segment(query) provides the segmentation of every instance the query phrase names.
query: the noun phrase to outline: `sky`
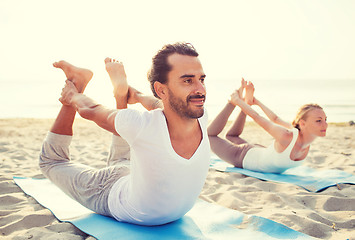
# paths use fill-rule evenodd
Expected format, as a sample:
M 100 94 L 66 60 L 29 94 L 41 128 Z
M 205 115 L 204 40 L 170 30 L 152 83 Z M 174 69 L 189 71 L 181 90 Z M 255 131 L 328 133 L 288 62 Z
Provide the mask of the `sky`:
M 151 63 L 151 58 L 164 44 L 183 41 L 192 43 L 200 54 L 201 61 L 208 79 L 219 80 L 221 85 L 226 84 L 225 79 L 236 79 L 236 87 L 242 76 L 248 80 L 271 79 L 297 80 L 302 79 L 355 79 L 355 13 L 355 1 L 349 0 L 250 0 L 246 1 L 234 0 L 229 1 L 191 0 L 170 1 L 166 0 L 84 1 L 65 0 L 57 1 L 43 0 L 0 0 L 0 85 L 10 82 L 21 83 L 53 83 L 55 90 L 63 86 L 64 74 L 50 65 L 55 61 L 64 59 L 75 65 L 92 69 L 96 80 L 88 90 L 92 95 L 99 97 L 97 88 L 109 89 L 110 87 L 104 67 L 104 58 L 108 56 L 118 59 L 124 63 L 129 83 L 140 88 L 144 92 L 150 93 L 146 75 Z M 39 98 L 42 89 L 27 95 L 23 94 L 17 98 Z M 47 95 L 52 93 L 53 89 L 48 89 Z

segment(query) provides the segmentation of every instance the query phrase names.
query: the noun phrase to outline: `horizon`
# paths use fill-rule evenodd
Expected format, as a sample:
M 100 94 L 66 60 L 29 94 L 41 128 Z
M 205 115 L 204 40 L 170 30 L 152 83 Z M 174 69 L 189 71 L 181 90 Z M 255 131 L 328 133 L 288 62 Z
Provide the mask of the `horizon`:
M 21 0 L 16 2 L 8 1 L 0 1 L 0 26 L 3 32 L 0 47 L 0 88 L 3 104 L 9 102 L 13 97 L 17 102 L 40 101 L 56 105 L 65 77 L 61 71 L 52 67 L 53 62 L 63 59 L 77 66 L 91 69 L 94 73 L 93 82 L 88 86 L 87 94 L 99 102 L 104 100 L 101 96 L 111 94 L 111 86 L 104 68 L 105 56 L 116 58 L 124 63 L 129 83 L 145 93 L 151 94 L 146 75 L 153 56 L 164 44 L 180 41 L 190 42 L 196 47 L 207 77 L 205 81 L 222 79 L 218 88 L 209 90 L 209 94 L 227 89 L 225 95 L 228 99 L 235 80 L 237 87 L 242 77 L 256 83 L 256 91 L 261 88 L 259 83 L 271 80 L 284 81 L 289 83 L 306 81 L 315 82 L 326 79 L 333 79 L 355 80 L 354 58 L 355 54 L 355 31 L 351 31 L 355 23 L 355 2 L 350 0 L 339 1 L 321 0 L 312 1 L 272 0 L 233 1 L 223 0 L 217 3 L 199 0 L 195 1 L 182 0 L 170 7 L 164 0 L 140 1 L 106 1 L 96 2 L 64 0 L 60 2 L 40 0 L 29 1 Z M 29 86 L 28 91 L 6 92 L 8 84 L 18 82 L 18 87 Z M 48 82 L 51 88 L 41 89 L 30 86 Z M 290 89 L 286 94 L 294 94 Z

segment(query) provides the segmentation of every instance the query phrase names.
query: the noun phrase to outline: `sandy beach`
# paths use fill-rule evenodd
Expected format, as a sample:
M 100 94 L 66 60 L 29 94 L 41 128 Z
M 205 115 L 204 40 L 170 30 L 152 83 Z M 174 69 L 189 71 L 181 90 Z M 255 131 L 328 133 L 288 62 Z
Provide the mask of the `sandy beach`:
M 302 188 L 294 185 L 263 181 L 236 173 L 225 173 L 210 169 L 205 185 L 199 198 L 248 214 L 260 216 L 273 220 L 301 232 L 320 239 L 355 239 L 355 185 L 341 184 L 337 187 L 331 187 L 319 193 L 308 192 Z M 38 157 L 42 142 L 53 121 L 49 119 L 0 119 L 0 239 L 95 239 L 68 223 L 60 222 L 46 209 L 41 206 L 31 197 L 25 194 L 12 180 L 13 176 L 44 178 L 38 167 Z M 355 126 L 350 126 L 346 123 L 329 124 L 327 137 L 315 140 L 305 164 L 311 167 L 319 169 L 338 169 L 355 175 Z M 82 119 L 77 119 L 74 126 L 74 136 L 71 148 L 72 160 L 95 167 L 101 167 L 105 166 L 111 139 L 111 134 L 101 129 L 94 124 Z M 252 123 L 248 123 L 243 134 L 244 138 L 249 141 L 266 145 L 271 144 L 271 138 L 259 127 Z

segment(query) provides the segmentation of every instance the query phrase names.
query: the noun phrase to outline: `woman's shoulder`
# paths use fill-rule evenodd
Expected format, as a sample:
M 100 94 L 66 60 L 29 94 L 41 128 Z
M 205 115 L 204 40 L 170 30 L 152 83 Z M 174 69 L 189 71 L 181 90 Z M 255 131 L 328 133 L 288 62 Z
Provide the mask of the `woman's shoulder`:
M 298 135 L 298 129 L 294 128 L 290 129 L 285 128 L 284 133 L 283 131 L 282 137 L 280 143 L 282 146 L 286 147 L 291 143 L 295 136 L 297 139 Z

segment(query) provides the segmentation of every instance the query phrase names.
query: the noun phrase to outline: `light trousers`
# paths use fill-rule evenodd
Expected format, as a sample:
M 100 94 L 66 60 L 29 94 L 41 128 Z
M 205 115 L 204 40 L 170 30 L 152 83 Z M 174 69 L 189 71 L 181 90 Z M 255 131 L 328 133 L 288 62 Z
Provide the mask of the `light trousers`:
M 56 133 L 49 132 L 43 144 L 39 159 L 39 165 L 42 173 L 63 191 L 72 198 L 89 209 L 99 214 L 107 216 L 111 216 L 108 205 L 108 197 L 113 184 L 119 179 L 129 174 L 129 170 L 130 148 L 127 142 L 121 137 L 113 135 L 111 147 L 107 162 L 107 167 L 100 169 L 93 168 L 86 165 L 70 162 L 69 147 L 73 136 L 54 134 Z

